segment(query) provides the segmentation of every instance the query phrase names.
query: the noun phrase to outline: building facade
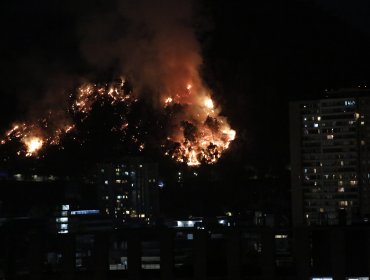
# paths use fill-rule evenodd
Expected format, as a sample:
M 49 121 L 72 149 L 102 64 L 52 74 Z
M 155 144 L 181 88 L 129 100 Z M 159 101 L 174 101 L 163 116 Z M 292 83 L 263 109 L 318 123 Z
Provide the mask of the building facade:
M 113 163 L 100 164 L 96 173 L 96 178 L 98 186 L 98 196 L 101 213 L 111 216 L 119 223 L 128 223 L 129 221 L 140 220 L 148 223 L 157 217 L 158 211 L 158 164 L 146 161 L 142 158 L 126 158 L 118 162 Z
M 290 140 L 292 175 L 292 207 L 293 225 L 326 225 L 349 224 L 360 222 L 366 222 L 370 213 L 369 191 L 370 187 L 370 92 L 366 90 L 356 90 L 351 89 L 327 93 L 323 99 L 294 102 L 290 103 Z

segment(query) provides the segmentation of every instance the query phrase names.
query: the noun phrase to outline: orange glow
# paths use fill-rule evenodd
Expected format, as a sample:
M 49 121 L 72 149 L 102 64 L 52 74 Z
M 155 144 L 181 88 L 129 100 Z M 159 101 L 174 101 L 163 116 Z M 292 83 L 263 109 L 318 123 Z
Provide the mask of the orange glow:
M 214 106 L 213 102 L 211 98 L 208 98 L 204 100 L 204 104 L 206 108 L 211 109 L 215 108 L 214 107 Z
M 185 163 L 189 166 L 197 166 L 203 163 L 210 164 L 216 163 L 224 151 L 229 148 L 230 144 L 236 137 L 236 131 L 230 128 L 226 118 L 219 115 L 219 110 L 216 109 L 213 101 L 209 96 L 206 89 L 202 87 L 197 87 L 200 93 L 194 92 L 194 96 L 181 98 L 183 97 L 179 96 L 175 103 L 185 106 L 178 117 L 174 112 L 174 119 L 179 119 L 179 123 L 174 123 L 173 126 L 175 128 L 167 138 L 168 143 L 168 148 L 164 154 L 179 162 Z M 189 90 L 192 86 L 189 84 L 187 88 Z M 166 101 L 166 106 L 170 105 Z
M 178 162 L 184 163 L 190 166 L 197 166 L 203 164 L 215 164 L 236 137 L 236 131 L 231 128 L 226 118 L 220 115 L 219 106 L 211 99 L 212 93 L 197 79 L 189 79 L 189 84 L 182 83 L 182 88 L 175 87 L 173 91 L 164 92 L 160 97 L 164 111 L 160 111 L 166 119 L 166 127 L 159 128 L 168 133 L 159 145 L 163 148 L 163 153 Z M 34 123 L 17 123 L 5 133 L 4 138 L 0 140 L 0 145 L 12 141 L 19 141 L 24 144 L 24 148 L 17 152 L 17 155 L 36 156 L 43 147 L 50 145 L 60 145 L 63 136 L 75 129 L 75 125 L 65 121 L 55 120 L 56 116 L 50 111 L 48 117 L 43 118 Z M 126 93 L 123 88 L 123 82 L 119 84 L 111 84 L 99 85 L 88 83 L 81 86 L 75 94 L 69 96 L 73 99 L 71 103 L 71 109 L 82 122 L 87 118 L 94 106 L 108 104 L 113 105 L 120 104 L 120 108 L 125 108 L 129 111 L 134 103 L 140 100 L 134 96 L 132 92 Z M 119 131 L 136 146 L 139 151 L 146 149 L 149 144 L 144 141 L 147 131 L 141 131 L 141 126 L 134 123 L 129 123 L 124 110 L 120 116 L 121 122 L 117 127 L 112 127 L 111 131 Z
M 165 103 L 168 104 L 172 103 L 173 101 L 174 100 L 170 97 L 169 97 L 165 99 Z
M 39 137 L 27 137 L 21 140 L 25 144 L 26 148 L 26 156 L 31 156 L 37 154 L 38 151 L 42 148 L 44 141 Z

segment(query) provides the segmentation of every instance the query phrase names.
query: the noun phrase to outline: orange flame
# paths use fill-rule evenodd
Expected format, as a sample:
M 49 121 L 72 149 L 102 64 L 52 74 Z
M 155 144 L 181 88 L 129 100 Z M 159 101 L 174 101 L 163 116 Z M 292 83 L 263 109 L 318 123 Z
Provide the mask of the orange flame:
M 26 148 L 26 156 L 32 156 L 36 154 L 42 147 L 44 142 L 41 138 L 36 136 L 31 136 L 33 137 L 26 137 L 22 139 L 22 142 L 25 144 Z
M 164 154 L 169 155 L 175 160 L 179 162 L 183 162 L 190 166 L 197 166 L 202 163 L 213 164 L 219 159 L 224 151 L 229 148 L 230 143 L 236 138 L 236 131 L 231 129 L 225 117 L 219 116 L 219 111 L 205 89 L 201 86 L 197 88 L 201 97 L 197 97 L 197 91 L 189 104 L 189 99 L 182 101 L 180 95 L 176 103 L 184 105 L 186 113 L 180 116 L 180 124 L 173 124 L 180 129 L 174 131 L 167 139 L 170 148 Z M 190 84 L 187 87 L 188 91 L 192 86 Z M 166 102 L 167 107 L 170 102 Z
M 166 93 L 167 97 L 163 99 L 165 108 L 173 106 L 174 110 L 169 110 L 170 124 L 171 130 L 167 138 L 167 144 L 163 143 L 164 153 L 179 162 L 183 162 L 190 166 L 197 166 L 203 163 L 214 164 L 228 148 L 236 136 L 236 132 L 230 126 L 225 117 L 221 116 L 219 107 L 214 102 L 208 89 L 203 86 L 199 80 L 194 80 L 198 82 L 185 84 L 178 92 Z M 76 128 L 74 124 L 61 123 L 56 127 L 47 123 L 52 116 L 51 111 L 48 117 L 42 119 L 37 123 L 29 124 L 23 123 L 14 125 L 11 129 L 7 131 L 4 138 L 0 140 L 1 145 L 13 140 L 21 141 L 25 147 L 25 151 L 18 151 L 17 155 L 35 156 L 45 145 L 59 145 L 62 136 Z M 71 107 L 75 113 L 79 113 L 82 121 L 87 117 L 96 102 L 108 102 L 112 105 L 122 103 L 128 108 L 139 100 L 124 92 L 122 83 L 99 86 L 95 84 L 85 84 L 79 88 Z M 137 125 L 128 123 L 123 114 L 121 118 L 122 122 L 117 129 L 112 127 L 112 131 L 119 131 L 126 133 L 130 127 L 139 130 Z M 129 135 L 132 142 L 136 144 L 139 151 L 145 150 L 147 143 L 142 142 L 140 130 L 134 135 Z M 163 113 L 167 114 L 167 109 Z

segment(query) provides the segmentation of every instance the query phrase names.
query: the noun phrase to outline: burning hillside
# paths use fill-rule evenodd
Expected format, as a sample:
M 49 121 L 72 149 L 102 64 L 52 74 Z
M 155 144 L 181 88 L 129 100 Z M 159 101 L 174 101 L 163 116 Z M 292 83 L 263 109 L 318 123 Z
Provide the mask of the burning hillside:
M 138 151 L 143 151 L 148 145 L 146 139 L 151 138 L 146 129 L 145 124 L 140 118 L 130 123 L 132 114 L 136 114 L 134 104 L 140 100 L 132 91 L 125 90 L 125 83 L 123 80 L 119 83 L 99 85 L 86 83 L 77 89 L 75 93 L 70 95 L 71 103 L 70 110 L 65 114 L 69 114 L 69 122 L 64 122 L 56 126 L 57 121 L 53 119 L 53 114 L 50 110 L 47 116 L 32 123 L 25 122 L 14 124 L 12 128 L 7 131 L 0 144 L 5 145 L 10 142 L 18 141 L 23 144 L 23 148 L 17 151 L 18 156 L 36 156 L 47 146 L 52 145 L 59 146 L 62 138 L 66 135 L 80 128 L 89 117 L 95 106 L 101 107 L 107 104 L 115 109 L 119 119 L 109 127 L 110 131 L 120 134 L 123 142 L 131 141 Z M 161 146 L 164 154 L 179 162 L 185 163 L 190 166 L 199 165 L 203 163 L 211 164 L 217 161 L 235 138 L 235 131 L 231 129 L 226 119 L 219 115 L 219 110 L 215 105 L 209 95 L 200 96 L 194 92 L 193 88 L 190 84 L 185 86 L 183 91 L 164 98 L 161 107 L 156 109 L 161 117 L 165 122 L 160 124 L 157 121 L 157 130 L 163 129 L 168 134 L 154 142 Z M 83 143 L 84 139 L 74 139 Z M 112 116 L 102 116 L 107 119 Z
M 165 1 L 160 5 L 154 1 L 140 0 L 136 1 L 117 1 L 109 13 L 98 13 L 93 17 L 85 18 L 81 27 L 80 50 L 82 56 L 92 69 L 92 73 L 103 71 L 110 74 L 112 69 L 127 76 L 131 86 L 124 79 L 107 84 L 84 83 L 69 96 L 69 108 L 65 108 L 64 117 L 55 115 L 55 111 L 61 111 L 59 107 L 49 111 L 48 115 L 37 120 L 14 125 L 0 142 L 4 145 L 13 141 L 20 141 L 24 147 L 18 151 L 18 155 L 37 156 L 48 146 L 53 145 L 58 146 L 65 135 L 72 133 L 74 139 L 83 146 L 86 142 L 83 138 L 94 134 L 94 123 L 102 123 L 109 127 L 107 131 L 121 137 L 121 145 L 133 147 L 139 151 L 160 148 L 164 154 L 179 162 L 192 166 L 215 163 L 229 147 L 230 143 L 235 139 L 236 133 L 230 126 L 226 118 L 221 115 L 221 108 L 212 98 L 211 92 L 202 79 L 200 72 L 202 64 L 201 48 L 194 29 L 194 2 L 189 0 Z M 138 111 L 137 106 L 141 102 L 146 102 L 155 113 L 151 116 L 148 111 Z M 94 110 L 101 108 L 107 113 L 96 119 L 92 117 Z M 85 134 L 79 132 L 88 122 L 90 127 Z M 113 116 L 114 122 L 108 119 Z

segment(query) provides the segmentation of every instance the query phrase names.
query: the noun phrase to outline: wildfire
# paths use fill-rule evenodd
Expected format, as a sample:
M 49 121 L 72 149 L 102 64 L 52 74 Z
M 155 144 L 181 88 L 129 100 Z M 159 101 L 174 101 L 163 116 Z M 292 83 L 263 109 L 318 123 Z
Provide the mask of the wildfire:
M 42 148 L 44 141 L 39 137 L 33 136 L 35 137 L 27 137 L 23 139 L 22 140 L 26 147 L 26 156 L 31 156 L 37 154 L 38 151 Z
M 166 150 L 165 154 L 170 156 L 176 161 L 185 163 L 190 166 L 196 166 L 203 163 L 212 164 L 216 162 L 221 156 L 224 151 L 229 148 L 230 143 L 236 138 L 236 131 L 231 129 L 226 119 L 218 114 L 220 113 L 215 107 L 213 100 L 206 94 L 203 98 L 197 99 L 193 98 L 192 109 L 187 102 L 182 104 L 180 99 L 176 101 L 176 104 L 183 105 L 186 112 L 191 112 L 185 115 L 180 109 L 179 116 L 172 112 L 176 116 L 172 118 L 181 121 L 172 125 L 178 129 L 173 131 L 171 135 L 167 139 Z M 188 91 L 192 86 L 190 84 L 187 87 Z M 166 106 L 171 105 L 167 101 Z
M 217 162 L 225 150 L 229 148 L 230 144 L 236 137 L 236 132 L 230 126 L 225 117 L 221 116 L 219 108 L 211 98 L 208 90 L 198 84 L 188 83 L 178 92 L 173 92 L 170 96 L 163 98 L 165 110 L 159 112 L 167 121 L 166 127 L 160 125 L 154 129 L 168 131 L 164 139 L 158 139 L 165 155 L 169 156 L 179 162 L 185 163 L 190 166 L 197 166 L 203 163 L 210 164 Z M 132 92 L 125 92 L 123 81 L 122 83 L 98 85 L 94 84 L 83 84 L 74 94 L 70 95 L 71 101 L 71 107 L 69 111 L 75 115 L 70 119 L 80 119 L 81 123 L 89 117 L 90 113 L 96 105 L 102 105 L 107 104 L 112 106 L 119 117 L 116 125 L 109 129 L 114 133 L 120 133 L 126 142 L 133 144 L 140 152 L 151 147 L 146 140 L 148 133 L 145 127 L 150 126 L 154 123 L 143 123 L 142 119 L 130 118 L 131 109 L 134 103 L 138 102 L 139 98 L 132 96 Z M 18 151 L 17 155 L 36 156 L 46 145 L 60 145 L 62 137 L 77 128 L 73 123 L 57 121 L 50 110 L 47 117 L 40 119 L 33 123 L 18 123 L 6 132 L 4 137 L 0 142 L 3 145 L 11 141 L 18 141 L 24 144 L 24 150 Z M 153 136 L 150 141 L 154 142 Z
M 204 106 L 209 109 L 213 109 L 214 107 L 214 106 L 213 102 L 211 98 L 206 98 L 204 101 Z
M 165 104 L 168 105 L 173 102 L 173 99 L 170 97 L 169 97 L 165 99 Z
M 44 118 L 35 123 L 31 124 L 21 123 L 23 124 L 16 124 L 10 129 L 5 133 L 6 137 L 0 141 L 3 145 L 9 142 L 15 141 L 17 140 L 23 144 L 26 150 L 22 151 L 18 151 L 17 154 L 19 155 L 23 154 L 28 157 L 37 155 L 40 150 L 46 145 L 59 145 L 61 137 L 66 134 L 70 132 L 74 127 L 74 125 L 66 125 L 60 128 L 59 127 L 54 130 L 49 128 L 48 120 Z M 40 136 L 42 135 L 47 135 L 44 137 Z

